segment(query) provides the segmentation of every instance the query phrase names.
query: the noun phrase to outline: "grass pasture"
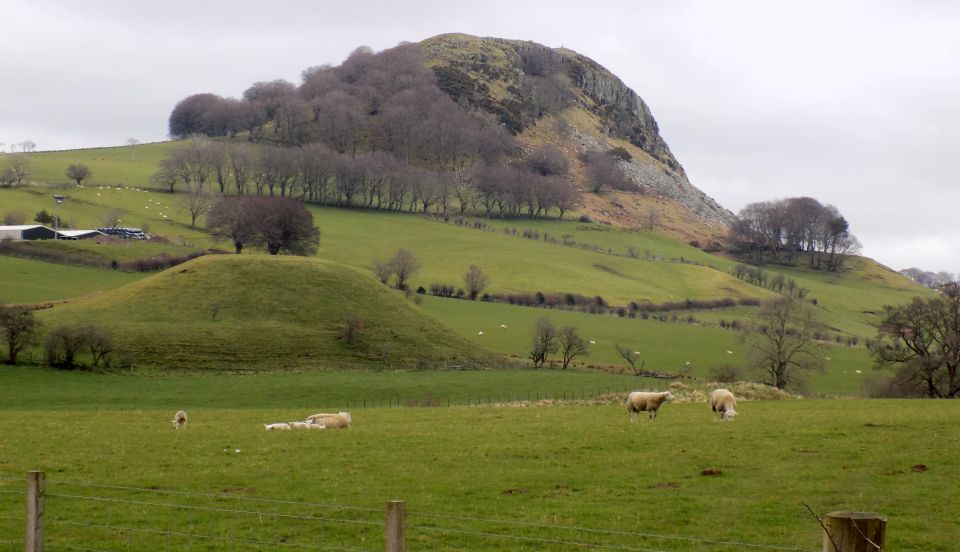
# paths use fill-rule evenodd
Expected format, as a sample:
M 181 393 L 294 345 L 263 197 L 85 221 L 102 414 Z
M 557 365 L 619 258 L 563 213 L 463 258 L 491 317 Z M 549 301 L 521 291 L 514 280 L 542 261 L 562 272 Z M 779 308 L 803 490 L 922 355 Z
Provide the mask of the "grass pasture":
M 109 270 L 57 264 L 0 255 L 0 302 L 9 303 L 37 303 L 62 300 L 114 289 L 142 279 L 145 275 L 141 273 L 128 273 Z
M 808 503 L 817 511 L 868 510 L 888 515 L 887 549 L 934 552 L 954 550 L 960 531 L 949 515 L 929 516 L 929 511 L 951 512 L 960 502 L 956 481 L 959 402 L 951 401 L 858 401 L 814 400 L 741 402 L 736 423 L 714 422 L 705 404 L 666 404 L 657 421 L 630 424 L 623 406 L 383 408 L 353 409 L 353 428 L 343 431 L 264 432 L 261 423 L 302 418 L 313 409 L 279 405 L 264 397 L 228 408 L 188 408 L 190 423 L 185 431 L 173 431 L 168 421 L 176 405 L 160 409 L 131 400 L 106 409 L 62 410 L 20 406 L 4 409 L 0 445 L 0 533 L 17 541 L 22 530 L 22 499 L 23 473 L 36 468 L 47 473 L 47 536 L 49 549 L 73 546 L 103 550 L 247 550 L 304 547 L 320 550 L 382 550 L 383 502 L 392 499 L 407 500 L 407 536 L 410 549 L 475 550 L 568 550 L 587 549 L 731 551 L 745 549 L 739 542 L 819 551 L 819 526 L 801 504 Z M 143 529 L 205 536 L 191 537 L 145 533 Z

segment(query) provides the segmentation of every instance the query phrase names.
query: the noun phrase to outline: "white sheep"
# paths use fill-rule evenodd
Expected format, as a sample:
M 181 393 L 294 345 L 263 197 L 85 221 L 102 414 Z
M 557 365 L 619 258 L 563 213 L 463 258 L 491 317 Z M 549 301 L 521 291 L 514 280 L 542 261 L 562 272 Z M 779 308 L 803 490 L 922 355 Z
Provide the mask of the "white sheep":
M 340 412 L 336 414 L 322 413 L 311 415 L 307 419 L 310 423 L 323 425 L 327 428 L 349 428 L 352 422 L 351 416 L 349 412 Z
M 292 429 L 310 429 L 311 423 L 307 422 L 294 421 L 289 423 Z
M 322 424 L 311 423 L 307 424 L 307 429 L 314 430 L 321 430 L 326 429 L 326 425 Z
M 184 428 L 187 422 L 187 415 L 185 411 L 180 410 L 176 412 L 173 420 L 171 422 L 175 429 L 179 429 Z
M 631 415 L 631 422 L 634 422 L 639 413 L 644 411 L 649 412 L 649 419 L 654 420 L 657 416 L 658 411 L 664 402 L 673 400 L 674 396 L 670 391 L 660 392 L 649 392 L 633 391 L 628 395 L 627 402 L 628 411 Z
M 736 404 L 736 399 L 732 392 L 726 389 L 721 388 L 713 391 L 710 396 L 711 408 L 714 414 L 716 420 L 718 415 L 721 420 L 731 420 L 738 414 L 735 410 Z
M 264 424 L 265 429 L 268 431 L 272 431 L 276 430 L 285 431 L 291 430 L 292 428 L 289 423 L 280 423 Z

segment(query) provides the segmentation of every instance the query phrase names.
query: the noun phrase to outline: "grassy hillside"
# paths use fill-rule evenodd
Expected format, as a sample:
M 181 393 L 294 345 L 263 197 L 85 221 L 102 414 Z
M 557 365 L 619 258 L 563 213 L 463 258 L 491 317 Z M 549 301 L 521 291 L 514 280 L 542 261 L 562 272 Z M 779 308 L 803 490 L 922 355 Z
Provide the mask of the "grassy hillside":
M 71 266 L 17 258 L 0 255 L 0 303 L 38 303 L 61 300 L 114 289 L 136 281 L 144 277 L 143 273 L 128 273 L 99 269 Z
M 82 299 L 41 312 L 40 316 L 48 325 L 92 322 L 110 331 L 117 343 L 116 359 L 128 358 L 138 365 L 178 369 L 207 368 L 233 369 L 319 367 L 326 364 L 360 360 L 375 361 L 382 365 L 413 365 L 421 360 L 431 366 L 437 363 L 492 362 L 493 356 L 439 325 L 435 319 L 417 312 L 409 301 L 365 275 L 338 264 L 307 258 L 221 255 L 203 257 L 97 297 Z M 339 328 L 349 317 L 359 320 L 363 326 L 358 342 L 352 345 L 342 339 Z
M 143 187 L 147 185 L 150 177 L 156 170 L 158 162 L 168 156 L 170 150 L 183 142 L 158 142 L 137 145 L 135 149 L 125 146 L 30 153 L 30 157 L 33 162 L 33 170 L 30 179 L 51 184 L 72 182 L 64 175 L 69 164 L 83 164 L 89 167 L 92 173 L 87 183 L 91 185 L 112 185 L 123 184 Z

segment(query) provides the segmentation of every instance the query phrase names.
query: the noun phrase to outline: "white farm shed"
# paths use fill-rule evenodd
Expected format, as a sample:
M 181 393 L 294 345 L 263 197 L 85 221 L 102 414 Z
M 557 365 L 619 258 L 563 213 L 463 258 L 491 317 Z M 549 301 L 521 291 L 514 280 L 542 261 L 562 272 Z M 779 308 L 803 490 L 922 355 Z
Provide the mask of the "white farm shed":
M 54 239 L 56 235 L 55 231 L 42 225 L 13 225 L 9 226 L 0 226 L 0 240 L 8 239 L 11 240 L 33 240 Z
M 88 239 L 107 235 L 97 230 L 59 230 L 60 239 L 73 240 L 77 240 Z

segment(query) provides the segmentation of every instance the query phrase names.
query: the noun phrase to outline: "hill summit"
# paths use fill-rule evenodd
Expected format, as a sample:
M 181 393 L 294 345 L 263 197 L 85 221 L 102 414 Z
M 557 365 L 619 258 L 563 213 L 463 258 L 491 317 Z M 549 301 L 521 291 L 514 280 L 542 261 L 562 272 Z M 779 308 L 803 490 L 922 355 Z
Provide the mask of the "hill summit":
M 552 48 L 530 41 L 478 37 L 462 34 L 443 34 L 420 42 L 437 77 L 438 85 L 453 98 L 497 115 L 500 121 L 526 139 L 527 145 L 554 142 L 574 151 L 602 151 L 620 147 L 631 155 L 620 159 L 619 166 L 638 191 L 678 204 L 707 226 L 725 226 L 733 220 L 733 214 L 690 183 L 683 168 L 659 133 L 659 126 L 650 109 L 640 96 L 615 75 L 594 60 L 566 48 Z M 523 119 L 531 103 L 536 119 L 528 122 Z

